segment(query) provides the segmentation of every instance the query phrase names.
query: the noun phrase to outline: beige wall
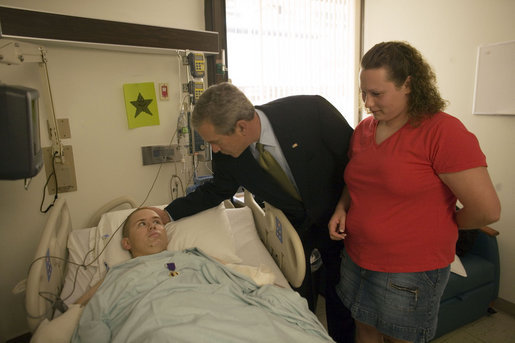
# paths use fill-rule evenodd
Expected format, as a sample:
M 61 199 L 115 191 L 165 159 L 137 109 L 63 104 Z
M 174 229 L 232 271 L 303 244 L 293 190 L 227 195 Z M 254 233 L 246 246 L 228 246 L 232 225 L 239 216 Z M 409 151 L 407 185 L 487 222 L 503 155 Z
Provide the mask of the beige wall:
M 47 45 L 49 72 L 57 118 L 69 118 L 72 138 L 62 141 L 67 145 L 72 145 L 78 186 L 78 191 L 59 195 L 68 201 L 72 214 L 73 228 L 84 228 L 89 216 L 102 204 L 115 197 L 126 194 L 133 197 L 138 203 L 143 201 L 158 171 L 158 166 L 142 166 L 141 145 L 164 145 L 169 142 L 175 129 L 179 110 L 179 89 L 178 60 L 175 54 L 163 55 L 143 53 L 132 53 L 65 46 Z M 24 294 L 13 295 L 11 291 L 17 283 L 25 278 L 47 216 L 39 212 L 46 172 L 42 170 L 32 181 L 28 190 L 24 190 L 22 180 L 0 182 L 0 269 L 0 343 L 28 331 L 24 308 Z M 0 6 L 8 6 L 80 16 L 194 30 L 204 30 L 204 0 L 158 0 L 144 1 L 110 0 L 73 1 L 67 0 L 0 0 Z M 128 130 L 124 104 L 122 84 L 139 82 L 169 82 L 171 95 L 169 101 L 157 101 L 161 125 Z M 0 65 L 0 82 L 12 85 L 22 85 L 43 90 L 44 86 L 36 64 L 14 66 Z M 170 201 L 169 181 L 172 174 L 182 172 L 183 164 L 165 164 L 147 203 L 164 204 Z M 44 103 L 47 99 L 41 99 L 42 146 L 49 146 L 46 131 L 47 112 Z M 45 204 L 49 204 L 52 198 L 47 196 Z
M 501 220 L 491 226 L 501 232 L 499 238 L 501 265 L 501 276 L 500 297 L 515 304 L 515 276 L 513 265 L 515 258 L 515 182 L 514 174 L 515 164 L 515 116 L 480 116 L 472 114 L 472 107 L 477 50 L 479 45 L 515 40 L 515 22 L 512 17 L 515 12 L 515 0 L 365 0 L 364 13 L 364 50 L 366 51 L 377 42 L 392 40 L 404 40 L 409 42 L 421 51 L 436 72 L 442 96 L 451 102 L 446 111 L 459 118 L 469 130 L 475 133 L 487 158 L 489 172 L 496 188 L 502 204 Z

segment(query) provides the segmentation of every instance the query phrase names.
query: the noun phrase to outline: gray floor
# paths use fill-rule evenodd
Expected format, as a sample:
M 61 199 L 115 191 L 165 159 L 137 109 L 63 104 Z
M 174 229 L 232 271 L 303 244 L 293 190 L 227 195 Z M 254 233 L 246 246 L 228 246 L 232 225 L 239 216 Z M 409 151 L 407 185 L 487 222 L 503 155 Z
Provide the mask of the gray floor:
M 497 313 L 484 317 L 459 329 L 449 333 L 431 342 L 432 343 L 515 343 L 515 317 L 499 310 Z M 326 325 L 325 314 L 325 302 L 324 298 L 320 296 L 317 302 L 316 314 L 322 324 Z
M 449 333 L 431 342 L 434 343 L 515 343 L 515 317 L 509 314 L 499 311 L 497 313 L 487 316 L 485 316 L 474 322 L 466 325 L 459 329 Z

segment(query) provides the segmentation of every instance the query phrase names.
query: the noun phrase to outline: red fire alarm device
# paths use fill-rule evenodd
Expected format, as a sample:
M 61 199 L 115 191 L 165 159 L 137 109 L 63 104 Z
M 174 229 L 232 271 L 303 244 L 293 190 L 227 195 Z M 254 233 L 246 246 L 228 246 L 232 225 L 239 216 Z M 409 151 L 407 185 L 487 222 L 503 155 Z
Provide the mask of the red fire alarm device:
M 160 99 L 163 100 L 168 100 L 169 98 L 168 84 L 166 83 L 161 83 L 159 88 L 160 90 Z

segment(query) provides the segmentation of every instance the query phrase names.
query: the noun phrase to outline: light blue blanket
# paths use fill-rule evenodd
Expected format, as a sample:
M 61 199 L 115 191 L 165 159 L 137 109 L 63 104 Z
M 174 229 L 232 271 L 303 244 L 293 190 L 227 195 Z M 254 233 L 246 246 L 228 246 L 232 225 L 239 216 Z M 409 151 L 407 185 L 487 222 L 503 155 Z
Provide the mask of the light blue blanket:
M 96 294 L 85 308 L 71 342 L 196 342 L 333 342 L 315 315 L 308 309 L 307 302 L 294 291 L 271 285 L 257 286 L 250 278 L 234 272 L 195 249 L 191 249 L 181 252 L 165 251 L 161 253 L 132 259 L 111 269 Z

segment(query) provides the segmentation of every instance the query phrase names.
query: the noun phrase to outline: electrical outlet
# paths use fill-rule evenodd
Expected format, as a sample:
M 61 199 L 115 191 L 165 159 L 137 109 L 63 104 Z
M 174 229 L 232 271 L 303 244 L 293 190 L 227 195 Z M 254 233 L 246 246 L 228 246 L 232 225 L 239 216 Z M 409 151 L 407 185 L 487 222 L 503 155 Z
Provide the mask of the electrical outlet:
M 47 180 L 49 178 L 48 189 L 48 194 L 55 194 L 56 192 L 55 178 L 50 176 L 54 170 L 54 165 L 58 187 L 58 193 L 76 191 L 77 189 L 76 177 L 74 163 L 72 146 L 70 145 L 64 147 L 62 157 L 56 157 L 52 162 L 52 147 L 44 147 L 42 150 Z

